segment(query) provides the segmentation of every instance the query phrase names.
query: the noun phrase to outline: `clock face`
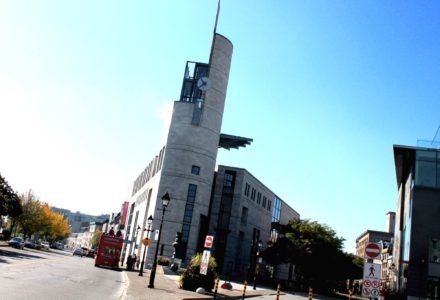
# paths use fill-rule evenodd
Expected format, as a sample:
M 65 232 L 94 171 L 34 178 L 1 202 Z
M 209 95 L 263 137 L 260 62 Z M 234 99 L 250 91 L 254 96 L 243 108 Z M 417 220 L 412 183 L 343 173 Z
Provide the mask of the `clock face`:
M 197 86 L 201 91 L 205 91 L 209 89 L 211 87 L 212 83 L 212 81 L 207 77 L 200 77 L 197 82 Z

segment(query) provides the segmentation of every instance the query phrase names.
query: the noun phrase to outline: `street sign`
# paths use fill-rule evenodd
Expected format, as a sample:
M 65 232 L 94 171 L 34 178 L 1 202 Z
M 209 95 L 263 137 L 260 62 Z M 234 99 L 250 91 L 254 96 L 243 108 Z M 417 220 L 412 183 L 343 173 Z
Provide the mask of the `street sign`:
M 364 266 L 363 280 L 362 289 L 362 297 L 369 298 L 379 298 L 380 284 L 381 268 L 381 264 L 367 263 L 365 263 Z
M 365 258 L 370 259 L 380 259 L 381 249 L 381 245 L 378 243 L 368 243 L 365 248 Z
M 210 250 L 204 250 L 201 263 L 200 270 L 200 274 L 205 275 L 207 274 L 209 264 L 210 254 L 211 256 Z
M 211 235 L 207 235 L 205 239 L 204 247 L 207 248 L 212 248 L 213 242 L 214 237 Z
M 152 241 L 148 238 L 144 238 L 142 241 L 142 242 L 144 246 L 148 246 L 151 242 Z

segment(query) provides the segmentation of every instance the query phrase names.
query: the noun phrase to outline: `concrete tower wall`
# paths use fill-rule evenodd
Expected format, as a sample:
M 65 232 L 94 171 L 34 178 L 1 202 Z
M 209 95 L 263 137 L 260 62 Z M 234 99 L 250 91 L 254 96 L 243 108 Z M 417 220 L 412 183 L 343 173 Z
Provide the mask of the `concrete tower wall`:
M 210 60 L 210 72 L 209 76 L 212 82 L 212 87 L 206 92 L 202 114 L 201 121 L 198 125 L 192 125 L 193 107 L 199 103 L 183 102 L 175 102 L 169 131 L 166 143 L 164 159 L 156 201 L 155 220 L 160 220 L 161 197 L 165 192 L 169 193 L 171 200 L 165 216 L 161 241 L 164 246 L 164 255 L 171 256 L 173 248 L 169 246 L 174 242 L 176 232 L 182 231 L 182 226 L 186 205 L 189 184 L 197 185 L 197 192 L 192 214 L 191 227 L 188 239 L 187 258 L 191 257 L 196 250 L 199 232 L 200 215 L 208 216 L 208 211 L 213 178 L 216 162 L 222 120 L 232 54 L 232 44 L 223 36 L 216 34 L 213 45 Z M 200 167 L 200 175 L 191 174 L 192 165 Z M 153 243 L 152 248 L 156 247 Z

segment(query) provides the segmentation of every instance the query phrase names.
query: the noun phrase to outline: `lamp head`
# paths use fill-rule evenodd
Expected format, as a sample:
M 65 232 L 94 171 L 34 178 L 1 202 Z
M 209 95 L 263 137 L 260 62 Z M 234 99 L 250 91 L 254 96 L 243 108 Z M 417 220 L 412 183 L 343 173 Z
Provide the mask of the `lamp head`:
M 147 220 L 148 225 L 151 225 L 153 221 L 153 219 L 152 215 L 150 215 Z
M 165 209 L 168 205 L 170 200 L 171 200 L 169 195 L 167 191 L 162 197 L 162 204 Z

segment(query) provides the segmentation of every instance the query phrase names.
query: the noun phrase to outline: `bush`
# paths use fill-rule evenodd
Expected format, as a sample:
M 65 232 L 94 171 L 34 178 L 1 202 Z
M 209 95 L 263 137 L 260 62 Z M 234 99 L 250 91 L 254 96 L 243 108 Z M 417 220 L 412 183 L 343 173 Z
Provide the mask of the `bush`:
M 168 266 L 170 265 L 170 261 L 169 258 L 160 256 L 159 258 L 158 256 L 158 260 L 157 264 L 160 265 L 164 266 Z
M 215 283 L 215 279 L 217 278 L 217 274 L 215 270 L 217 266 L 216 262 L 214 257 L 210 257 L 208 266 L 207 275 L 200 274 L 200 267 L 202 259 L 202 254 L 196 254 L 192 259 L 186 270 L 183 272 L 179 278 L 179 284 L 180 288 L 187 290 L 196 291 L 197 288 L 201 287 L 210 292 L 213 288 Z

